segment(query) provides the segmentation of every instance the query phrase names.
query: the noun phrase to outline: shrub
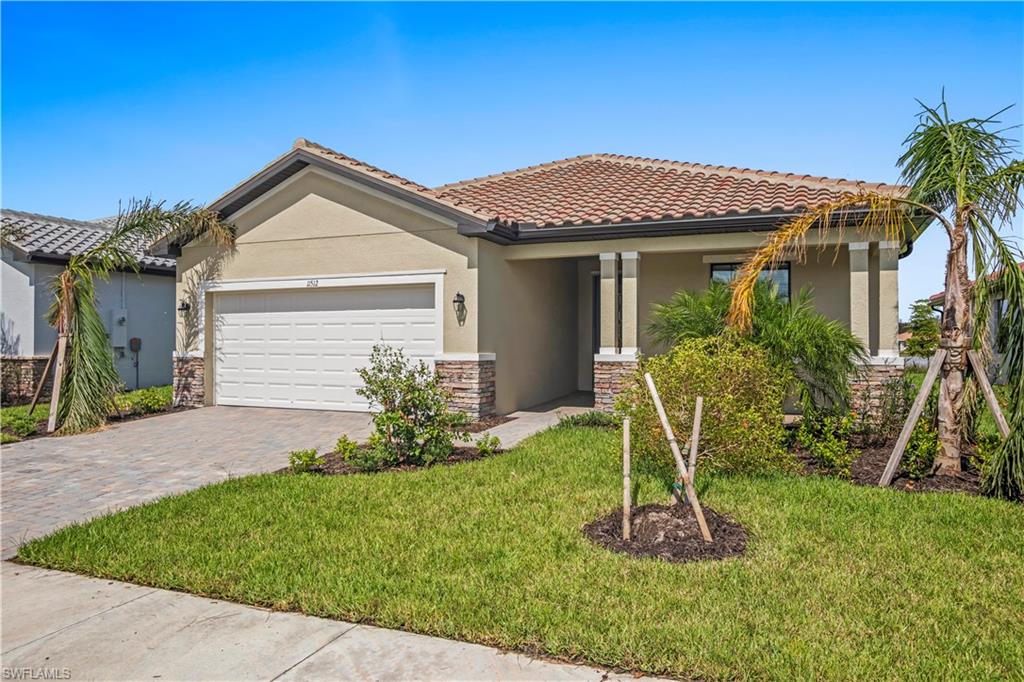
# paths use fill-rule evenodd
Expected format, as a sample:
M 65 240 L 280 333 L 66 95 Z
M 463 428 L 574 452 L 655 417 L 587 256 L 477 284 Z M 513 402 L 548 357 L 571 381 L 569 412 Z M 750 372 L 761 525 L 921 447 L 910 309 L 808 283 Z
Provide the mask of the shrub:
M 851 465 L 860 452 L 850 446 L 849 439 L 854 429 L 855 421 L 851 414 L 845 415 L 823 415 L 804 419 L 796 433 L 797 442 L 827 471 L 849 478 Z
M 289 467 L 293 473 L 308 473 L 318 469 L 324 464 L 324 458 L 318 454 L 317 449 L 305 449 L 301 450 L 292 451 L 289 456 Z
M 501 440 L 496 436 L 484 434 L 474 443 L 479 453 L 483 456 L 489 456 L 495 454 L 501 450 Z
M 918 387 L 910 376 L 904 375 L 887 379 L 880 389 L 879 404 L 877 410 L 861 412 L 855 429 L 869 445 L 882 445 L 898 437 L 917 393 Z M 871 402 L 870 388 L 864 397 L 865 402 Z
M 39 420 L 37 417 L 29 416 L 27 411 L 21 411 L 5 410 L 3 413 L 3 422 L 2 427 L 6 429 L 19 438 L 23 438 L 32 435 L 36 432 Z
M 347 436 L 343 434 L 336 442 L 335 451 L 346 461 L 350 460 L 358 448 L 358 444 Z
M 382 461 L 392 464 L 428 464 L 451 455 L 454 440 L 469 438 L 465 428 L 468 419 L 464 414 L 452 411 L 448 406 L 450 397 L 428 366 L 422 361 L 414 364 L 407 359 L 402 350 L 383 344 L 376 344 L 371 353 L 369 366 L 357 370 L 365 385 L 356 392 L 367 399 L 377 410 L 373 416 L 374 432 L 370 439 L 371 448 L 378 451 Z
M 919 479 L 930 474 L 940 447 L 937 430 L 926 420 L 920 420 L 912 432 L 902 459 L 901 467 L 911 479 Z
M 169 408 L 172 402 L 172 386 L 160 386 L 140 389 L 130 392 L 117 394 L 115 397 L 116 405 L 123 415 L 142 415 L 158 413 Z
M 671 455 L 642 373 L 649 371 L 652 375 L 681 448 L 692 428 L 692 417 L 696 396 L 703 396 L 704 402 L 700 444 L 700 468 L 730 472 L 747 472 L 791 467 L 794 461 L 784 448 L 783 402 L 790 375 L 785 367 L 774 366 L 765 350 L 746 340 L 728 335 L 685 340 L 666 354 L 643 359 L 637 372 L 617 400 L 618 411 L 631 417 L 633 451 L 638 458 L 671 463 Z
M 568 427 L 618 428 L 621 424 L 620 419 L 615 415 L 595 410 L 586 412 L 566 415 L 561 417 L 557 425 L 557 428 Z
M 788 368 L 792 388 L 806 413 L 813 409 L 844 409 L 849 403 L 849 377 L 859 369 L 859 360 L 866 359 L 867 353 L 862 343 L 842 324 L 816 312 L 811 288 L 804 287 L 789 300 L 778 296 L 776 288 L 768 283 L 760 283 L 756 286 L 751 341 L 765 350 L 774 365 Z M 654 339 L 667 344 L 675 344 L 685 340 L 718 336 L 726 330 L 725 322 L 732 296 L 732 289 L 723 283 L 713 283 L 707 290 L 700 292 L 678 291 L 667 303 L 655 305 L 649 330 Z

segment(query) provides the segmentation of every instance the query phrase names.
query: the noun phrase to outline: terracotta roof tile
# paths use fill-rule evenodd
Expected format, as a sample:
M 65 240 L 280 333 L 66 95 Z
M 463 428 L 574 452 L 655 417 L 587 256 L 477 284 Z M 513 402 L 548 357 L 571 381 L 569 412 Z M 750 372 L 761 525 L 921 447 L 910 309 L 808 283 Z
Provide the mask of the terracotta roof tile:
M 732 167 L 714 166 L 608 154 L 597 154 L 576 157 L 436 187 L 433 191 L 439 199 L 507 224 L 515 223 L 542 226 L 572 226 L 665 221 L 699 218 L 794 212 L 851 193 L 867 190 L 905 192 L 902 186 Z

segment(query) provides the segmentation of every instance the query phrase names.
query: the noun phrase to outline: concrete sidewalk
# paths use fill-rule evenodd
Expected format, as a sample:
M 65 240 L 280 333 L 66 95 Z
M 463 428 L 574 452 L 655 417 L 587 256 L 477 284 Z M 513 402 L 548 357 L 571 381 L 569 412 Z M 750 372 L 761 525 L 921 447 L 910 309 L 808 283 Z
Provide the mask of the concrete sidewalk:
M 526 438 L 558 423 L 563 416 L 588 412 L 593 410 L 593 397 L 592 393 L 579 392 L 523 410 L 508 414 L 513 420 L 488 429 L 486 433 L 498 437 L 501 441 L 501 446 L 506 449 L 513 447 Z
M 638 679 L 595 668 L 544 661 L 483 646 L 291 613 L 277 612 L 179 593 L 3 562 L 2 573 L 2 678 L 98 680 L 579 680 Z

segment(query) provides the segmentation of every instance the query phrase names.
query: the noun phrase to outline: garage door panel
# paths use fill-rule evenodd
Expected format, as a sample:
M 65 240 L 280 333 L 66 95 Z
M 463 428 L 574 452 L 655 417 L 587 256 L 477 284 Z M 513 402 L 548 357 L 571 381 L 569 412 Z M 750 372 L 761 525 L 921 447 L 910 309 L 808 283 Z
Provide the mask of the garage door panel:
M 438 326 L 435 320 L 433 285 L 217 294 L 214 304 L 216 350 L 215 359 L 216 400 L 221 404 L 366 411 L 370 405 L 355 393 L 361 382 L 356 370 L 367 365 L 372 347 L 382 341 L 402 348 L 410 357 L 431 362 L 438 347 Z

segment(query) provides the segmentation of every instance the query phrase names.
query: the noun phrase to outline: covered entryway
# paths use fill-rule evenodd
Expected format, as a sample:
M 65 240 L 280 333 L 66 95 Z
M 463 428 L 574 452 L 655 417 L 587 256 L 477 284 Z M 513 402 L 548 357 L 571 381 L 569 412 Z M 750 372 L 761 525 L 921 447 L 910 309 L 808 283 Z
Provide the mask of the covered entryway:
M 436 309 L 435 284 L 418 284 L 387 286 L 338 286 L 321 288 L 319 280 L 309 280 L 312 284 L 304 288 L 216 293 L 213 298 L 214 308 L 215 359 L 214 376 L 216 404 L 225 405 L 355 411 L 368 411 L 368 403 L 355 392 L 362 382 L 355 370 L 366 365 L 373 345 L 382 342 L 402 348 L 409 357 L 432 363 L 440 346 L 441 331 Z

